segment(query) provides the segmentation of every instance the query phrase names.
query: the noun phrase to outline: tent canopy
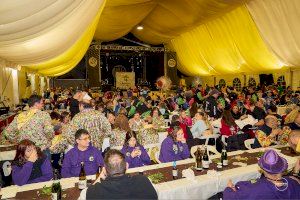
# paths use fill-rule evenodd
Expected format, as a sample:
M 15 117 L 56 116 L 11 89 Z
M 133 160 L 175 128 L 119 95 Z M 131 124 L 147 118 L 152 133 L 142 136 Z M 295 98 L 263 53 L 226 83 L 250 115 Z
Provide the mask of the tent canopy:
M 199 76 L 206 75 L 241 73 L 250 73 L 269 70 L 276 70 L 285 67 L 295 67 L 300 66 L 300 37 L 298 33 L 300 12 L 300 2 L 296 0 L 162 0 L 68 0 L 61 1 L 53 0 L 42 1 L 38 0 L 21 1 L 17 0 L 1 0 L 0 5 L 0 67 L 11 67 L 22 66 L 31 71 L 48 76 L 57 76 L 66 73 L 76 66 L 83 57 L 93 39 L 104 41 L 110 41 L 115 40 L 131 32 L 138 38 L 146 43 L 153 44 L 164 44 L 176 51 L 180 62 L 179 69 L 186 74 Z M 135 29 L 139 24 L 145 28 L 141 30 Z

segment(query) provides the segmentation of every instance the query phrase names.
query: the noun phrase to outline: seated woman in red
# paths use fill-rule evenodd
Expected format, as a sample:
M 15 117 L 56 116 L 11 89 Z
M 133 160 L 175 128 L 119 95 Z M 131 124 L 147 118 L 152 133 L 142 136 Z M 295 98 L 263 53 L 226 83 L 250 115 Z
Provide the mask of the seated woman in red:
M 220 131 L 221 135 L 230 136 L 235 135 L 239 130 L 239 129 L 232 115 L 230 110 L 225 110 L 223 113 L 221 121 L 221 126 Z
M 12 163 L 12 176 L 13 182 L 17 185 L 22 185 L 32 183 L 42 182 L 51 180 L 53 177 L 52 167 L 49 159 L 41 151 L 32 141 L 28 140 L 22 140 L 18 145 L 16 155 Z

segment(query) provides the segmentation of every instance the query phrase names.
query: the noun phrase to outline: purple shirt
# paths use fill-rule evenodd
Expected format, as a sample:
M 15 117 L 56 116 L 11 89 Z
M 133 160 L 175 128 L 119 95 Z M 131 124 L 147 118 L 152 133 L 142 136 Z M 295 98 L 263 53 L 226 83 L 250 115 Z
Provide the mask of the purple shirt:
M 30 180 L 29 179 L 31 175 L 33 167 L 33 163 L 29 161 L 28 161 L 21 167 L 20 167 L 16 165 L 12 165 L 12 178 L 14 183 L 19 186 L 32 183 L 43 182 L 51 180 L 53 177 L 52 167 L 50 162 L 48 158 L 46 158 L 41 166 L 42 177 L 41 175 L 40 177 Z
M 124 147 L 121 150 L 122 153 L 124 154 L 126 162 L 129 164 L 129 168 L 141 167 L 142 166 L 151 164 L 151 162 L 150 158 L 148 154 L 144 148 L 143 146 L 139 145 L 140 146 L 136 146 L 141 150 L 141 156 L 131 157 L 131 153 L 136 147 L 122 146 Z
M 284 186 L 277 189 L 274 184 L 265 178 L 258 179 L 256 183 L 252 183 L 249 181 L 242 181 L 237 183 L 236 185 L 237 191 L 235 192 L 230 188 L 226 188 L 223 193 L 223 198 L 224 200 L 229 199 L 231 200 L 236 199 L 247 199 L 251 200 L 256 199 L 300 199 L 300 184 L 296 181 L 288 177 L 284 177 L 287 181 L 288 182 L 288 186 L 286 187 Z
M 190 154 L 188 146 L 186 143 L 178 142 L 174 142 L 172 138 L 168 136 L 162 143 L 159 158 L 159 160 L 164 163 L 165 162 L 170 162 L 174 161 L 183 160 L 189 158 Z
M 63 178 L 72 177 L 78 177 L 81 169 L 81 162 L 84 162 L 84 167 L 86 175 L 94 175 L 98 171 L 99 167 L 104 165 L 103 158 L 101 152 L 96 148 L 91 145 L 89 146 L 87 150 L 83 151 L 79 150 L 77 145 L 76 145 L 69 151 L 68 151 L 64 158 L 61 173 Z

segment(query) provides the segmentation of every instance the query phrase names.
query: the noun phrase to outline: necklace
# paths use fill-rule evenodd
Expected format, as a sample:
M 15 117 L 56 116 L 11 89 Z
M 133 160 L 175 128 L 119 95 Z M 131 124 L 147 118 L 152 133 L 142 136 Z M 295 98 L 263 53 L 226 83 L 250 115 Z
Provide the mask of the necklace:
M 284 178 L 278 179 L 274 179 L 266 177 L 266 179 L 273 183 L 275 187 L 278 191 L 285 191 L 287 189 L 288 185 L 288 181 Z
M 278 182 L 278 181 L 282 181 L 282 179 L 274 179 L 267 177 L 266 177 L 268 180 Z

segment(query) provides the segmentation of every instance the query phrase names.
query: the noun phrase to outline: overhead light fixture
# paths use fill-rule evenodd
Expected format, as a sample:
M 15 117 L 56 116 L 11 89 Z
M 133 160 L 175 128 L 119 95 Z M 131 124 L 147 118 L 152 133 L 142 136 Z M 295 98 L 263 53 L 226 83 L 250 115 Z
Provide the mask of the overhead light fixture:
M 142 25 L 138 25 L 137 28 L 137 30 L 143 30 L 144 27 Z

